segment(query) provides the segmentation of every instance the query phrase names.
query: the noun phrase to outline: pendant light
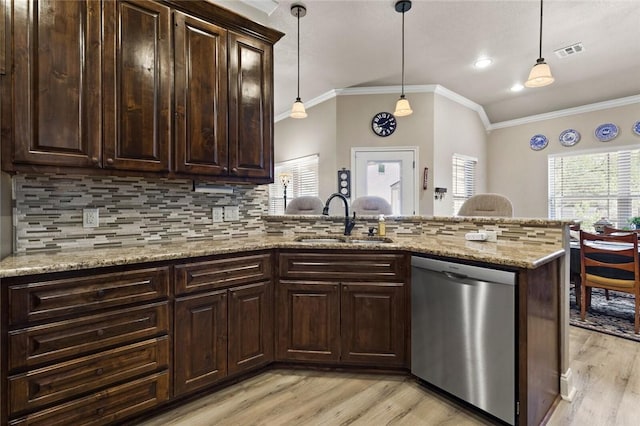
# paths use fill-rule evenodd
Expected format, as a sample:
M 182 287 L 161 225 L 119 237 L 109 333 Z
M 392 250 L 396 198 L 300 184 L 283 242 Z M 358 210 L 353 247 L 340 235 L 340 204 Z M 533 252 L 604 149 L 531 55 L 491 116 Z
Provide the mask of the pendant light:
M 540 0 L 540 25 L 539 48 L 539 56 L 529 75 L 528 80 L 523 84 L 527 87 L 541 87 L 546 86 L 554 82 L 554 77 L 552 76 L 550 68 L 542 56 L 542 36 L 543 14 L 543 0 Z
M 401 95 L 399 99 L 396 104 L 394 115 L 397 116 L 406 116 L 412 114 L 413 112 L 410 106 L 409 101 L 405 98 L 404 89 L 404 42 L 405 38 L 404 23 L 404 13 L 411 9 L 412 3 L 410 0 L 398 0 L 395 4 L 395 10 L 400 13 L 402 13 L 402 84 Z
M 297 38 L 297 96 L 295 101 L 293 104 L 290 117 L 299 119 L 308 117 L 307 116 L 304 105 L 300 97 L 300 18 L 306 16 L 306 8 L 300 4 L 295 4 L 291 6 L 291 14 L 297 18 L 297 27 L 298 31 Z

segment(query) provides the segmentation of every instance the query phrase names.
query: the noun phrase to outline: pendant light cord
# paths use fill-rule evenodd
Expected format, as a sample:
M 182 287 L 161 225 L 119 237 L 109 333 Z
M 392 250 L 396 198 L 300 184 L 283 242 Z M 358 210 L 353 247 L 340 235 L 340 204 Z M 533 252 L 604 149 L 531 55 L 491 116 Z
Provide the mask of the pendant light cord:
M 540 26 L 539 35 L 540 33 L 539 40 L 539 58 L 542 58 L 542 38 L 543 18 L 543 0 L 541 0 L 540 11 Z
M 297 101 L 301 100 L 300 99 L 300 10 L 298 9 L 296 14 L 297 18 L 297 72 L 298 76 L 297 81 Z
M 402 16 L 402 59 L 401 63 L 402 71 L 401 82 L 402 88 L 401 93 L 401 97 L 404 97 L 404 78 L 405 56 L 405 47 L 404 49 L 405 41 L 405 29 L 404 31 L 405 23 L 405 12 L 403 9 Z

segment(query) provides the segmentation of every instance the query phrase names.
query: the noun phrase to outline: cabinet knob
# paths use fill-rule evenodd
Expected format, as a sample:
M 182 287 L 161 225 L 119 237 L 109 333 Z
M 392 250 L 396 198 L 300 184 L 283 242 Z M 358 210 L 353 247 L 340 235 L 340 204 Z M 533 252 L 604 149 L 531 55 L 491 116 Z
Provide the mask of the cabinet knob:
M 227 171 L 228 173 L 228 168 L 226 167 L 224 167 L 223 166 L 222 171 L 226 173 Z
M 93 164 L 98 164 L 99 162 L 99 158 L 97 157 L 92 157 L 91 160 Z
M 238 168 L 235 167 L 231 169 L 232 173 L 237 174 L 238 172 Z
M 98 331 L 97 329 L 96 335 L 100 337 L 104 335 L 104 331 L 103 329 L 99 329 Z
M 111 158 L 108 158 L 107 160 L 107 164 L 112 165 L 114 162 L 115 161 Z
M 97 370 L 96 368 L 95 374 L 99 376 L 103 374 L 103 368 L 98 368 Z
M 105 409 L 101 407 L 96 410 L 96 414 L 99 416 L 102 416 L 104 413 Z
M 101 289 L 96 292 L 96 297 L 99 298 L 103 298 L 105 294 L 105 290 L 103 289 Z

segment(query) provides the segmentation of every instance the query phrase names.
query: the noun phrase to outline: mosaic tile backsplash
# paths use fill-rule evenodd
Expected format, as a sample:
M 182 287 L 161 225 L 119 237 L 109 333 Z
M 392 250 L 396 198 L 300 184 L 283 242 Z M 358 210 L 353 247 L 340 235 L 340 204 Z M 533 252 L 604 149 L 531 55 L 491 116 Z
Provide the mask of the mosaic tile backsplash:
M 268 185 L 219 185 L 233 189 L 233 194 L 215 194 L 192 192 L 192 180 L 158 179 L 129 177 L 79 176 L 61 175 L 17 175 L 13 177 L 13 197 L 14 207 L 13 222 L 15 238 L 14 253 L 21 253 L 67 249 L 127 246 L 174 241 L 189 241 L 223 239 L 232 236 L 248 236 L 264 234 L 264 224 L 261 218 L 268 213 Z M 239 206 L 239 221 L 212 223 L 212 207 L 231 206 Z M 99 228 L 82 228 L 82 208 L 99 208 Z

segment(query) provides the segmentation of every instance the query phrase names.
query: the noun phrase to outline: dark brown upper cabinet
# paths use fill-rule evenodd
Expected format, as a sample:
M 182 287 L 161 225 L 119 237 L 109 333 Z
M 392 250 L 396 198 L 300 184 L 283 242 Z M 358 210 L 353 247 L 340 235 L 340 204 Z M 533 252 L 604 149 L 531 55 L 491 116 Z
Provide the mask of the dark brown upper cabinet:
M 14 1 L 9 4 L 7 46 L 13 46 L 13 54 L 7 57 L 7 75 L 1 77 L 2 127 L 2 167 L 4 171 L 62 172 L 66 170 L 96 174 L 113 173 L 129 175 L 159 174 L 171 177 L 207 176 L 221 181 L 266 183 L 273 181 L 273 45 L 283 34 L 255 23 L 205 1 L 159 0 L 77 1 Z
M 171 47 L 170 8 L 149 0 L 104 2 L 104 93 L 103 115 L 104 119 L 104 167 L 125 170 L 148 171 L 169 171 L 169 152 L 171 133 L 170 127 L 172 62 L 170 57 Z
M 181 172 L 210 175 L 224 175 L 228 173 L 227 109 L 227 30 L 219 26 L 176 12 L 174 18 L 175 43 L 174 48 L 175 73 L 176 139 L 176 170 Z
M 264 42 L 246 36 L 229 32 L 229 171 L 232 176 L 251 178 L 263 178 L 267 181 L 273 180 L 273 86 L 272 79 L 273 61 L 272 46 Z
M 3 169 L 12 169 L 11 160 L 16 164 L 86 167 L 98 167 L 101 161 L 101 5 L 91 0 L 79 1 L 66 1 L 44 0 L 39 2 L 23 1 L 13 1 L 13 71 L 2 77 Z

